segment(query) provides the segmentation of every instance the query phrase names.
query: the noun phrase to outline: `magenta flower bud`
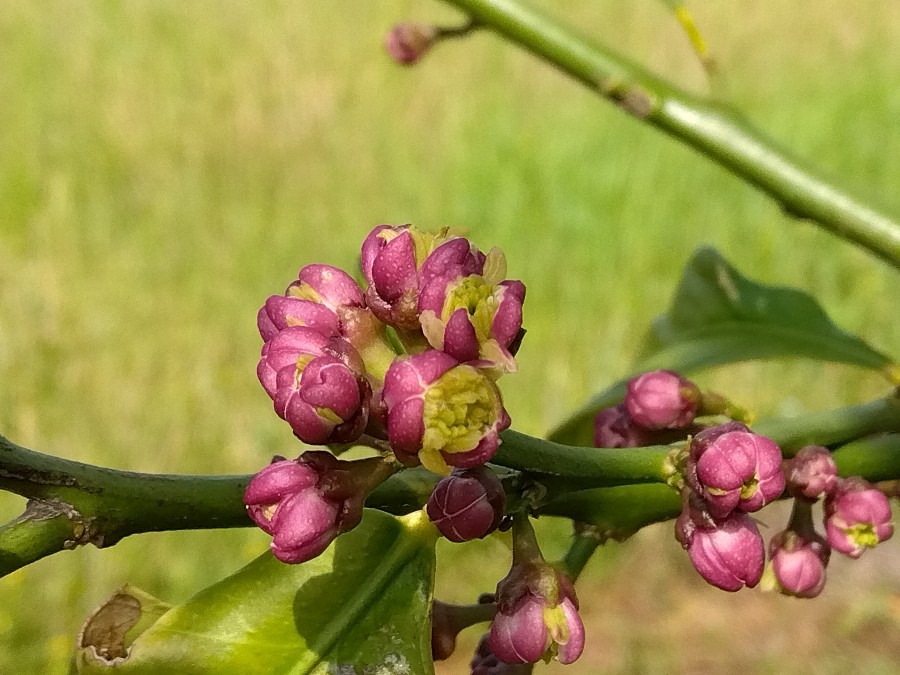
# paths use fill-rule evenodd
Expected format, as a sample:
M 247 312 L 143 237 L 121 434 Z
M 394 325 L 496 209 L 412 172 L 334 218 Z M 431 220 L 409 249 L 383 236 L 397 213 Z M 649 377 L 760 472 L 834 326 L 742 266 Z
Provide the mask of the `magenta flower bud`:
M 428 516 L 441 533 L 449 540 L 457 543 L 485 537 L 498 527 L 505 513 L 505 493 L 498 477 L 493 471 L 483 466 L 467 469 L 455 469 L 451 475 L 442 479 L 437 485 L 429 498 L 426 507 Z
M 402 65 L 412 65 L 418 62 L 433 45 L 436 38 L 436 30 L 431 26 L 412 23 L 402 23 L 396 25 L 387 35 L 385 41 L 385 48 L 390 57 Z
M 330 338 L 312 328 L 289 326 L 263 345 L 257 372 L 260 382 L 273 401 L 276 413 L 290 424 L 296 436 L 305 443 L 350 442 L 359 437 L 366 426 L 371 389 L 365 377 L 365 370 L 361 358 L 346 340 L 336 337 Z
M 628 383 L 625 404 L 629 414 L 636 424 L 648 429 L 666 429 L 687 428 L 693 421 L 698 412 L 699 405 L 701 401 L 701 393 L 695 384 L 674 371 L 666 370 L 655 370 L 631 379 Z
M 766 504 L 779 497 L 784 490 L 785 481 L 781 468 L 782 455 L 778 446 L 768 438 L 740 429 L 718 433 L 713 428 L 697 435 L 691 442 L 691 455 L 686 468 L 686 482 L 707 501 L 710 513 L 717 518 L 723 518 L 736 509 L 748 512 L 757 511 Z
M 464 238 L 450 237 L 444 233 L 434 234 L 423 232 L 409 225 L 392 227 L 381 224 L 370 233 L 362 245 L 361 262 L 363 273 L 369 283 L 366 293 L 366 304 L 382 322 L 405 330 L 418 331 L 420 327 L 418 302 L 420 289 L 434 277 L 456 271 L 459 275 L 478 274 L 483 270 L 485 257 Z
M 293 461 L 278 459 L 254 476 L 245 491 L 244 502 L 249 516 L 259 527 L 272 536 L 271 550 L 278 559 L 287 563 L 299 563 L 316 557 L 340 534 L 356 526 L 361 519 L 364 500 L 371 490 L 395 470 L 380 457 L 351 461 L 343 461 L 324 451 L 308 451 Z
M 259 311 L 257 318 L 257 322 L 260 333 L 265 343 L 289 326 L 306 326 L 328 336 L 339 335 L 339 320 L 337 315 L 325 305 L 309 300 L 293 297 L 272 295 L 268 298 L 265 304 Z
M 594 446 L 601 448 L 626 448 L 646 446 L 654 444 L 651 432 L 646 429 L 635 424 L 623 403 L 619 405 L 600 410 L 594 418 Z
M 825 500 L 825 524 L 828 544 L 834 549 L 852 558 L 858 558 L 868 549 L 890 538 L 893 534 L 890 503 L 887 497 L 870 483 L 859 477 L 852 477 L 840 482 L 834 495 Z
M 287 296 L 314 301 L 322 304 L 329 309 L 336 313 L 341 307 L 364 307 L 365 303 L 363 293 L 354 279 L 344 271 L 336 267 L 323 264 L 311 264 L 302 268 L 298 274 L 298 279 L 289 286 L 286 292 Z
M 495 248 L 490 251 L 484 261 L 484 274 L 466 274 L 463 265 L 452 266 L 450 270 L 435 276 L 422 288 L 418 303 L 422 329 L 430 345 L 449 354 L 461 362 L 476 362 L 483 367 L 491 367 L 502 373 L 516 371 L 514 352 L 518 349 L 522 328 L 522 307 L 525 296 L 525 286 L 520 281 L 504 280 L 506 265 L 502 252 Z
M 300 563 L 318 556 L 338 534 L 338 521 L 341 510 L 339 505 L 324 497 L 318 488 L 319 472 L 311 466 L 300 461 L 283 460 L 272 463 L 252 478 L 245 492 L 244 500 L 249 516 L 262 529 L 274 537 L 270 548 L 278 559 L 287 563 Z
M 483 464 L 493 456 L 500 444 L 499 432 L 509 427 L 510 421 L 495 383 L 478 369 L 468 365 L 460 365 L 446 353 L 432 350 L 414 356 L 397 359 L 387 371 L 382 396 L 387 412 L 387 433 L 392 449 L 403 462 L 417 455 L 424 466 L 438 473 L 449 473 L 450 466 L 471 467 Z
M 489 641 L 490 650 L 502 661 L 511 664 L 536 663 L 554 650 L 560 663 L 567 664 L 574 662 L 581 655 L 584 645 L 584 627 L 578 611 L 578 604 L 570 583 L 560 583 L 556 603 L 530 590 L 521 595 L 510 607 L 501 604 L 491 626 Z
M 834 494 L 838 483 L 837 467 L 831 454 L 828 449 L 820 446 L 806 446 L 799 451 L 786 467 L 787 484 L 791 494 L 813 500 Z
M 785 594 L 801 598 L 813 598 L 820 594 L 826 582 L 826 568 L 830 555 L 829 546 L 820 538 L 811 541 L 790 530 L 786 530 L 774 536 L 769 545 L 770 557 L 773 573 L 780 589 Z
M 687 548 L 690 559 L 694 567 L 707 582 L 726 591 L 736 591 L 746 586 L 752 588 L 758 584 L 764 569 L 765 557 L 763 541 L 753 520 L 745 514 L 733 513 L 721 521 L 717 521 L 715 529 L 697 527 L 692 533 Z

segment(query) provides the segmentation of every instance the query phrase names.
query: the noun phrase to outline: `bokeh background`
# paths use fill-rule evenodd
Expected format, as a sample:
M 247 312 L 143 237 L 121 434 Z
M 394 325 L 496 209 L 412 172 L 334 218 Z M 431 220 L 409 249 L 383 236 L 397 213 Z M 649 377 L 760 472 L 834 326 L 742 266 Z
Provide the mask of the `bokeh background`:
M 627 117 L 547 66 L 485 34 L 438 47 L 419 67 L 403 70 L 383 55 L 382 36 L 398 19 L 457 20 L 456 13 L 432 1 L 296 2 L 139 0 L 106 2 L 4 0 L 0 5 L 0 433 L 39 451 L 112 467 L 155 472 L 251 472 L 275 453 L 294 455 L 301 450 L 257 383 L 255 312 L 268 294 L 281 292 L 302 264 L 319 261 L 355 269 L 359 241 L 378 222 L 465 226 L 480 247 L 503 246 L 513 275 L 529 285 L 521 372 L 501 383 L 516 428 L 542 434 L 593 393 L 627 371 L 650 320 L 666 307 L 682 266 L 698 244 L 712 243 L 753 279 L 803 288 L 817 296 L 837 323 L 897 357 L 900 352 L 899 281 L 887 266 L 810 225 L 787 218 L 776 205 L 690 150 Z M 775 137 L 872 198 L 898 206 L 900 139 L 900 6 L 880 1 L 766 0 L 689 4 L 719 63 L 719 75 L 710 83 L 663 2 L 543 0 L 542 4 L 677 83 L 730 100 Z M 896 672 L 900 651 L 900 542 L 893 541 L 852 564 L 836 558 L 824 596 L 808 603 L 747 590 L 733 596 L 710 589 L 693 572 L 665 524 L 601 551 L 579 584 L 590 643 L 582 660 L 562 672 Z M 266 549 L 266 535 L 250 530 L 151 534 L 128 539 L 108 550 L 85 548 L 52 557 L 0 580 L 0 673 L 63 673 L 79 625 L 88 612 L 126 580 L 173 603 L 228 574 Z M 847 367 L 795 360 L 727 367 L 698 378 L 765 414 L 788 414 L 863 401 L 887 390 L 878 375 Z M 492 540 L 465 547 L 440 547 L 439 597 L 468 602 L 507 571 L 504 545 Z M 568 531 L 564 523 L 541 522 L 549 555 L 563 552 Z M 439 672 L 463 673 L 478 630 L 461 638 L 459 655 Z M 19 514 L 22 499 L 1 495 L 0 518 Z M 787 516 L 775 510 L 762 516 L 774 533 Z

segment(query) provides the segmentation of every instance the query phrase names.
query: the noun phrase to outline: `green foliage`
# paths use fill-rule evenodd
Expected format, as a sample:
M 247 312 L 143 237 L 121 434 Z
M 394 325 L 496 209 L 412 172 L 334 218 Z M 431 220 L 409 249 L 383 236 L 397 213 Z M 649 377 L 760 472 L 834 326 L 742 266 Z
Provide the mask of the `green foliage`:
M 900 370 L 888 357 L 869 346 L 865 341 L 837 327 L 814 298 L 799 290 L 757 283 L 743 276 L 712 247 L 698 249 L 687 264 L 669 310 L 654 321 L 633 374 L 663 368 L 687 372 L 748 360 L 784 357 L 802 357 L 849 364 L 884 371 L 892 380 L 900 379 Z M 551 435 L 552 440 L 565 443 L 591 445 L 593 415 L 600 409 L 620 402 L 625 395 L 626 377 L 596 396 Z
M 430 613 L 434 568 L 434 529 L 420 511 L 401 519 L 368 509 L 359 527 L 338 538 L 324 554 L 301 565 L 284 565 L 267 552 L 230 577 L 207 588 L 182 605 L 146 621 L 125 593 L 119 592 L 87 622 L 83 635 L 97 636 L 94 643 L 83 637 L 77 657 L 78 672 L 167 673 L 239 673 L 243 675 L 281 673 L 368 673 L 389 675 L 426 675 L 432 671 L 430 644 Z M 97 652 L 118 656 L 115 662 L 96 658 Z M 133 626 L 145 629 L 135 638 Z

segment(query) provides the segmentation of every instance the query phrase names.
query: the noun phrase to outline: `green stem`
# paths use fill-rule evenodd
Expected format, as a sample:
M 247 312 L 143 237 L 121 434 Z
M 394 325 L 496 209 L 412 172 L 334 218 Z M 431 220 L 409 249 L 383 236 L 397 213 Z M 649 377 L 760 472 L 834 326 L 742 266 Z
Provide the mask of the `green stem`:
M 619 106 L 635 117 L 660 129 L 697 150 L 779 202 L 786 213 L 815 222 L 834 234 L 859 245 L 896 267 L 900 267 L 900 225 L 896 219 L 864 203 L 815 172 L 752 126 L 736 112 L 719 103 L 696 97 L 653 75 L 621 55 L 592 41 L 517 0 L 443 0 L 464 11 L 483 28 L 489 29 L 553 65 Z
M 793 457 L 799 449 L 807 445 L 815 445 L 832 446 L 865 436 L 885 432 L 900 432 L 900 398 L 895 394 L 890 397 L 859 405 L 823 412 L 815 413 L 794 417 L 774 418 L 761 421 L 753 426 L 754 432 L 770 438 L 778 443 L 786 457 Z
M 541 478 L 560 478 L 582 485 L 587 482 L 591 487 L 653 482 L 665 482 L 668 476 L 666 459 L 673 448 L 669 446 L 650 446 L 639 448 L 592 448 L 564 445 L 530 436 L 511 430 L 501 433 L 503 443 L 490 462 L 524 472 L 540 474 Z
M 573 583 L 577 580 L 584 568 L 603 541 L 601 533 L 593 526 L 575 522 L 573 539 L 561 563 L 562 568 Z
M 862 476 L 871 481 L 896 480 L 900 475 L 900 433 L 894 433 L 857 440 L 840 447 L 833 455 L 840 475 L 845 476 L 857 475 Z

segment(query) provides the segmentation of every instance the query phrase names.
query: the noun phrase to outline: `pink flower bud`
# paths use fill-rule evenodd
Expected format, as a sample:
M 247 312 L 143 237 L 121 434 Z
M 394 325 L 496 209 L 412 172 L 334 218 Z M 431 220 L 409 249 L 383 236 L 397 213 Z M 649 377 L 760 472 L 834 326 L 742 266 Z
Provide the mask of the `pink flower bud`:
M 394 226 L 381 225 L 372 230 L 363 243 L 361 253 L 361 267 L 369 285 L 366 294 L 367 305 L 382 322 L 405 330 L 418 331 L 420 327 L 418 300 L 421 288 L 433 278 L 456 270 L 460 275 L 481 274 L 486 257 L 464 238 L 424 232 L 410 225 Z
M 318 556 L 339 534 L 355 527 L 362 517 L 363 503 L 368 493 L 393 470 L 379 457 L 353 461 L 343 461 L 324 451 L 308 451 L 293 461 L 280 459 L 267 466 L 253 477 L 245 490 L 244 501 L 249 516 L 259 527 L 272 536 L 271 550 L 278 559 L 287 563 L 301 563 Z
M 246 490 L 244 500 L 249 516 L 262 529 L 273 537 L 271 548 L 276 558 L 287 563 L 300 563 L 318 556 L 338 534 L 338 520 L 341 510 L 339 505 L 325 498 L 318 488 L 319 472 L 308 464 L 298 461 L 281 460 L 269 465 L 252 478 Z
M 733 513 L 721 521 L 717 521 L 715 529 L 697 527 L 692 533 L 687 548 L 691 562 L 703 578 L 712 585 L 727 591 L 736 591 L 746 586 L 751 588 L 757 585 L 762 575 L 765 559 L 763 541 L 753 520 L 745 514 Z
M 395 26 L 387 35 L 385 41 L 385 48 L 388 54 L 397 62 L 403 65 L 412 65 L 419 61 L 435 42 L 436 32 L 434 28 L 426 25 L 411 23 L 402 23 Z
M 273 400 L 276 413 L 290 424 L 298 438 L 306 443 L 349 442 L 358 438 L 366 426 L 371 389 L 365 377 L 365 369 L 361 359 L 352 346 L 342 338 L 330 338 L 310 327 L 291 326 L 281 331 L 263 346 L 257 372 L 260 382 Z
M 802 537 L 792 530 L 786 530 L 774 536 L 770 542 L 769 550 L 772 569 L 781 591 L 786 594 L 801 598 L 813 598 L 820 594 L 826 582 L 826 568 L 830 554 L 830 549 L 822 538 L 811 540 Z
M 450 541 L 461 542 L 483 538 L 495 530 L 499 525 L 505 513 L 505 495 L 502 484 L 494 472 L 486 467 L 482 466 L 469 469 L 457 469 L 450 475 L 439 482 L 429 498 L 426 508 L 429 517 L 441 533 Z
M 689 460 L 686 469 L 686 481 L 707 503 L 711 514 L 717 518 L 723 518 L 736 508 L 746 512 L 757 511 L 766 504 L 779 497 L 784 490 L 785 481 L 781 468 L 782 455 L 778 446 L 770 439 L 739 428 L 722 433 L 713 428 L 700 433 L 692 440 Z M 722 425 L 734 429 L 733 425 Z
M 382 397 L 387 410 L 387 434 L 392 448 L 402 461 L 416 456 L 428 468 L 440 473 L 449 473 L 449 466 L 466 467 L 478 466 L 492 457 L 500 443 L 499 433 L 511 424 L 494 382 L 478 369 L 468 365 L 460 365 L 446 353 L 432 350 L 414 356 L 397 359 L 387 371 Z
M 512 664 L 535 663 L 543 658 L 551 649 L 555 649 L 557 659 L 564 664 L 572 663 L 581 655 L 584 645 L 584 627 L 578 612 L 578 605 L 570 583 L 560 584 L 557 601 L 554 602 L 531 591 L 525 593 L 509 607 L 500 606 L 491 626 L 489 641 L 490 649 L 501 661 Z
M 423 286 L 418 304 L 422 329 L 430 345 L 449 354 L 461 362 L 477 362 L 480 366 L 494 368 L 500 373 L 514 372 L 517 366 L 514 356 L 522 337 L 522 308 L 525 297 L 525 286 L 521 281 L 504 279 L 506 265 L 502 253 L 496 248 L 490 251 L 484 263 L 484 274 L 465 274 L 466 270 L 462 265 L 453 266 L 449 271 L 435 277 Z
M 629 414 L 636 424 L 648 429 L 664 429 L 687 428 L 693 421 L 701 401 L 701 393 L 695 384 L 674 371 L 666 370 L 656 370 L 641 375 L 628 381 L 625 405 Z
M 858 558 L 868 549 L 893 536 L 893 526 L 891 522 L 891 510 L 888 498 L 880 491 L 862 478 L 854 477 L 840 482 L 834 495 L 825 500 L 825 524 L 828 544 L 834 549 L 852 558 Z
M 837 488 L 838 478 L 836 465 L 831 454 L 828 449 L 820 446 L 806 446 L 799 451 L 786 467 L 787 484 L 791 494 L 813 500 L 833 494 Z
M 263 307 L 259 311 L 257 318 L 258 329 L 265 343 L 289 326 L 307 326 L 327 336 L 339 335 L 339 323 L 338 316 L 324 305 L 313 301 L 287 296 L 270 296 Z

